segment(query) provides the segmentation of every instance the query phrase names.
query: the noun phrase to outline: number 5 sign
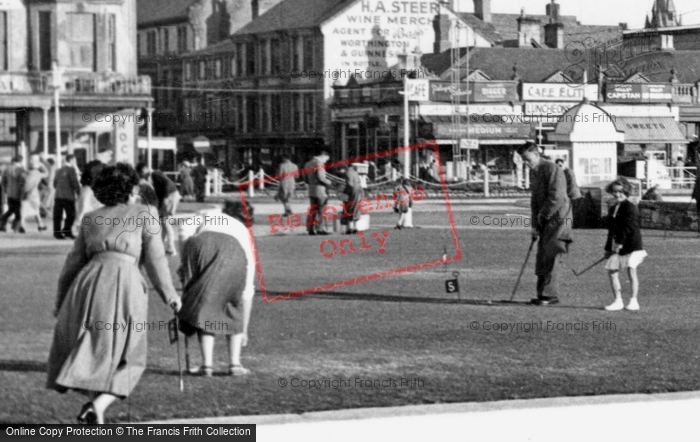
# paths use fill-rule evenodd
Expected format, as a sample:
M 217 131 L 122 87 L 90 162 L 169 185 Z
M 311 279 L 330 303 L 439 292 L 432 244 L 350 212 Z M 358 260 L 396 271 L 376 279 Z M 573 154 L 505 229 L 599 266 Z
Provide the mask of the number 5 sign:
M 460 294 L 459 285 L 459 272 L 455 271 L 453 274 L 454 279 L 452 279 L 445 281 L 445 285 L 446 291 L 448 294 L 455 293 Z

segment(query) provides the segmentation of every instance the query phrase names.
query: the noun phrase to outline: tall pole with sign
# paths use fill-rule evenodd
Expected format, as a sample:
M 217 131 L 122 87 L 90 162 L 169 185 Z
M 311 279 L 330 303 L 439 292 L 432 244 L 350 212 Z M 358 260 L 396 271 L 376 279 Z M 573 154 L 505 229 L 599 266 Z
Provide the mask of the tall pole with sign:
M 404 79 L 404 148 L 406 149 L 404 153 L 403 170 L 403 174 L 404 178 L 408 178 L 410 173 L 410 149 L 407 148 L 410 144 L 410 136 L 409 113 L 409 95 L 410 81 L 407 75 Z

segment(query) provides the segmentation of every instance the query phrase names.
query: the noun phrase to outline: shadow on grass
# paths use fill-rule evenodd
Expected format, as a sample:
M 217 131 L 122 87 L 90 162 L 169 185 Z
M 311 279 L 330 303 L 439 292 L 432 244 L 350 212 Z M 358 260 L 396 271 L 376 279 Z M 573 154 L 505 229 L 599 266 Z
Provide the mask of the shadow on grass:
M 300 301 L 307 299 L 324 299 L 358 301 L 395 302 L 458 305 L 489 306 L 500 307 L 517 306 L 521 306 L 533 308 L 550 308 L 588 310 L 600 310 L 600 308 L 558 304 L 550 306 L 535 306 L 529 301 L 524 301 L 465 299 L 437 298 L 413 296 L 383 295 L 379 294 L 363 293 L 324 292 L 319 294 L 311 294 L 289 299 Z M 283 295 L 283 292 L 268 292 L 268 296 L 273 297 Z
M 47 372 L 47 362 L 32 361 L 12 360 L 0 360 L 0 371 L 32 372 Z

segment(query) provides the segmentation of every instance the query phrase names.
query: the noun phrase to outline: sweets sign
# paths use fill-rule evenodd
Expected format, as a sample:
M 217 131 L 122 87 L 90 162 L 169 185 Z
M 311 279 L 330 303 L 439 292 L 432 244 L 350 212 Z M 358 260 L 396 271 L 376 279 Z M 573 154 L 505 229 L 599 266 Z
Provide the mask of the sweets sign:
M 412 52 L 417 48 L 423 53 L 431 53 L 434 40 L 433 20 L 439 12 L 438 1 L 362 0 L 351 5 L 340 14 L 328 20 L 322 27 L 324 38 L 328 43 L 326 56 L 331 69 L 370 71 L 370 78 L 380 78 L 390 67 L 394 67 L 402 56 Z

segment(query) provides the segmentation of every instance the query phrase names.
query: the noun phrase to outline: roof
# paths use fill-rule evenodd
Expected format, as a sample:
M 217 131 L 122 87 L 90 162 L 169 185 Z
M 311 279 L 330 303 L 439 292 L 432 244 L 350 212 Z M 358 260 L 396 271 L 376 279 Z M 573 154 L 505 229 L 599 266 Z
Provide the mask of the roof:
M 183 55 L 183 58 L 190 58 L 206 56 L 215 55 L 219 54 L 224 53 L 232 54 L 235 49 L 235 45 L 230 38 L 226 38 L 226 39 L 202 49 Z
M 260 16 L 239 30 L 233 35 L 238 35 L 255 34 L 283 30 L 309 28 L 317 27 L 327 18 L 346 7 L 351 5 L 355 1 L 351 0 L 283 0 Z
M 518 14 L 493 14 L 491 23 L 484 22 L 472 13 L 459 13 L 460 17 L 479 34 L 488 40 L 504 47 L 517 47 L 519 39 L 518 34 L 518 19 L 522 16 Z M 588 38 L 592 38 L 598 43 L 622 36 L 622 29 L 618 26 L 604 26 L 582 25 L 578 22 L 575 16 L 560 16 L 560 21 L 564 26 L 564 45 L 574 42 L 581 42 Z M 540 41 L 544 46 L 544 27 L 549 21 L 549 15 L 525 15 L 526 18 L 540 21 Z
M 478 69 L 495 81 L 511 80 L 514 72 L 513 68 L 517 65 L 517 73 L 522 81 L 534 83 L 543 81 L 558 71 L 563 71 L 564 75 L 569 75 L 568 68 L 572 67 L 569 51 L 553 49 L 517 48 L 471 48 L 469 52 L 469 71 Z M 636 72 L 640 72 L 653 83 L 668 83 L 671 76 L 671 70 L 674 66 L 679 83 L 694 84 L 700 81 L 700 58 L 697 51 L 660 51 L 643 55 L 629 60 L 625 66 L 625 79 Z M 448 50 L 439 54 L 426 54 L 421 57 L 421 62 L 425 68 L 446 79 L 450 78 L 451 54 Z M 462 56 L 466 55 L 466 50 L 462 48 Z
M 183 18 L 189 18 L 189 7 L 197 2 L 197 0 L 137 0 L 137 24 L 139 25 L 164 21 L 168 21 Z
M 617 129 L 625 132 L 625 143 L 634 143 L 638 144 L 651 143 L 687 143 L 688 141 L 679 129 L 678 124 L 672 117 L 618 117 L 613 120 Z

